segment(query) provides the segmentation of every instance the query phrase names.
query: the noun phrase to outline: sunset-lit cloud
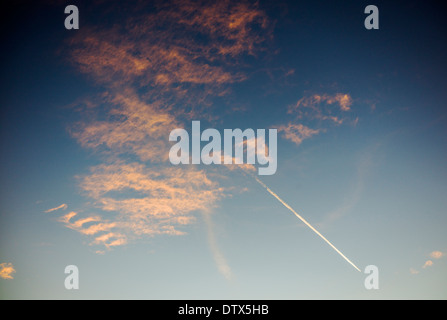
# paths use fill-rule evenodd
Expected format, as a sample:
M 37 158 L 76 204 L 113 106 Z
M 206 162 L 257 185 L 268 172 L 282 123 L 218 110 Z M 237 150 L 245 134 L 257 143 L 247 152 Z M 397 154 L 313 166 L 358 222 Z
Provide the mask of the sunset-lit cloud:
M 434 251 L 429 254 L 429 257 L 436 260 L 436 259 L 440 259 L 445 256 L 445 253 L 444 253 L 440 251 Z M 426 261 L 422 267 L 422 268 L 426 269 L 425 268 L 433 266 L 434 264 L 433 260 L 430 260 L 430 259 Z
M 433 266 L 436 263 L 432 260 L 438 260 L 446 256 L 446 255 L 444 252 L 440 251 L 433 251 L 428 254 L 428 255 L 431 259 L 426 260 L 424 264 L 422 265 L 422 269 L 425 269 Z M 414 269 L 412 267 L 410 271 L 412 275 L 413 274 L 417 274 L 420 272 Z
M 430 253 L 430 257 L 434 259 L 439 259 L 445 256 L 446 254 L 440 251 L 434 251 Z
M 13 275 L 16 271 L 12 263 L 1 263 L 0 266 L 0 278 L 5 279 L 10 279 L 10 280 L 14 278 Z
M 191 168 L 168 167 L 160 166 L 156 171 L 139 163 L 117 163 L 108 165 L 102 165 L 91 168 L 92 173 L 82 178 L 80 186 L 88 196 L 95 200 L 96 206 L 107 212 L 119 212 L 119 220 L 125 223 L 126 227 L 131 227 L 136 234 L 159 234 L 163 233 L 178 234 L 173 225 L 183 225 L 191 223 L 195 218 L 189 214 L 195 211 L 211 208 L 216 201 L 222 197 L 223 191 L 217 184 L 209 179 L 204 171 Z M 113 194 L 127 194 L 130 196 L 113 197 Z
M 259 9 L 254 5 L 244 1 L 230 1 L 226 0 L 216 2 L 196 1 L 187 0 L 189 1 L 182 1 L 180 6 L 175 10 L 169 10 L 167 16 L 169 16 L 183 25 L 197 29 L 208 36 L 210 41 L 209 46 L 206 47 L 207 55 L 214 51 L 223 56 L 229 55 L 233 57 L 246 52 L 253 55 L 256 54 L 256 46 L 263 42 L 265 37 L 268 36 L 267 30 L 269 23 L 268 19 L 264 12 Z M 252 32 L 252 28 L 255 24 L 266 32 L 261 35 Z
M 287 125 L 282 125 L 278 127 L 277 126 L 278 132 L 283 132 L 283 137 L 286 139 L 290 140 L 296 144 L 296 145 L 300 145 L 304 139 L 310 138 L 311 137 L 319 133 L 322 130 L 318 130 L 312 129 L 301 124 L 296 124 L 290 123 Z
M 70 212 L 66 214 L 60 218 L 59 217 L 59 221 L 68 224 L 71 219 L 72 218 L 77 215 L 77 213 L 72 211 L 73 212 Z
M 257 51 L 262 49 L 262 44 L 269 36 L 269 22 L 266 16 L 256 5 L 248 2 L 230 1 L 226 0 L 215 2 L 182 0 L 184 1 L 171 1 L 158 5 L 155 12 L 147 13 L 134 13 L 123 25 L 106 28 L 101 28 L 86 26 L 70 39 L 68 54 L 73 65 L 82 72 L 87 74 L 97 81 L 115 89 L 130 86 L 135 88 L 150 87 L 155 90 L 146 90 L 145 96 L 153 99 L 174 102 L 184 101 L 196 104 L 210 95 L 215 96 L 227 93 L 226 85 L 245 80 L 246 76 L 236 66 L 241 63 L 238 60 L 241 55 L 255 55 Z
M 346 93 L 337 93 L 332 95 L 328 94 L 319 94 L 305 95 L 303 98 L 299 99 L 297 103 L 289 106 L 288 109 L 288 113 L 296 116 L 297 119 L 304 119 L 328 122 L 337 125 L 342 124 L 345 120 L 344 113 L 351 110 L 351 106 L 353 102 L 352 97 Z M 337 106 L 335 109 L 333 105 Z
M 68 205 L 66 204 L 61 204 L 60 206 L 48 209 L 49 210 L 47 210 L 43 212 L 48 213 L 62 209 L 63 210 L 67 209 L 68 207 Z
M 286 124 L 277 125 L 278 131 L 282 133 L 282 137 L 293 142 L 297 145 L 301 144 L 303 140 L 308 139 L 323 132 L 327 132 L 331 126 L 338 126 L 348 122 L 353 126 L 357 125 L 359 120 L 358 116 L 352 119 L 349 118 L 345 115 L 350 111 L 353 100 L 349 94 L 345 93 L 328 94 L 306 94 L 294 104 L 288 106 L 287 113 L 291 115 L 291 120 Z
M 429 256 L 431 259 L 427 260 L 422 267 L 423 268 L 425 268 L 433 266 L 434 263 L 432 259 L 437 260 L 440 259 L 446 255 L 446 254 L 440 251 L 432 251 L 429 255 Z
M 106 248 L 109 249 L 116 246 L 125 245 L 128 241 L 127 236 L 118 232 L 111 232 L 110 229 L 122 229 L 123 222 L 112 222 L 104 221 L 100 216 L 88 216 L 84 218 L 78 218 L 78 213 L 74 212 L 70 212 L 59 219 L 60 222 L 64 223 L 66 227 L 81 233 L 82 234 L 88 236 L 95 236 L 90 242 L 90 245 L 102 245 Z M 96 250 L 100 253 L 104 253 L 104 250 Z
M 335 96 L 331 97 L 326 96 L 326 101 L 328 104 L 337 103 L 339 104 L 341 110 L 344 111 L 349 111 L 352 103 L 352 99 L 350 95 L 348 94 L 337 93 Z
M 68 41 L 68 58 L 75 68 L 106 88 L 102 96 L 94 101 L 83 100 L 84 108 L 76 107 L 81 112 L 81 119 L 68 129 L 81 146 L 104 156 L 104 163 L 90 168 L 90 173 L 78 176 L 80 190 L 91 202 L 96 214 L 70 212 L 59 220 L 68 227 L 87 236 L 95 236 L 91 244 L 103 244 L 108 248 L 125 244 L 131 239 L 144 235 L 152 236 L 161 234 L 182 235 L 185 231 L 178 229 L 195 221 L 197 211 L 209 212 L 226 194 L 215 179 L 211 180 L 207 172 L 193 167 L 173 167 L 168 161 L 170 144 L 167 138 L 173 128 L 184 127 L 185 119 L 201 114 L 197 110 L 210 106 L 210 99 L 229 94 L 229 85 L 244 80 L 248 77 L 237 68 L 243 55 L 255 55 L 270 36 L 270 24 L 265 14 L 255 4 L 243 1 L 224 1 L 214 2 L 182 0 L 156 4 L 153 13 L 137 12 L 119 26 L 103 27 L 85 26 Z
M 93 235 L 103 231 L 108 231 L 113 228 L 117 226 L 117 223 L 102 222 L 104 221 L 100 216 L 94 215 L 83 218 L 79 218 L 78 213 L 76 212 L 71 212 L 59 218 L 59 222 L 64 223 L 66 227 L 77 231 L 85 235 Z M 87 224 L 89 226 L 83 226 Z
M 127 238 L 124 234 L 110 232 L 97 237 L 95 239 L 93 243 L 96 244 L 100 244 L 104 245 L 108 249 L 112 247 L 119 246 L 127 244 Z
M 289 113 L 291 113 L 295 110 L 297 110 L 301 107 L 302 108 L 314 108 L 318 105 L 322 105 L 327 104 L 327 105 L 338 104 L 340 111 L 349 111 L 353 101 L 352 97 L 348 94 L 342 93 L 336 93 L 335 95 L 325 94 L 315 94 L 301 98 L 296 104 L 289 107 Z
M 148 103 L 141 100 L 133 90 L 128 89 L 107 98 L 104 103 L 108 103 L 109 113 L 109 118 L 105 120 L 84 121 L 75 125 L 71 130 L 72 135 L 78 140 L 81 145 L 87 148 L 97 150 L 102 150 L 116 155 L 126 153 L 136 154 L 143 161 L 147 161 L 162 162 L 167 160 L 169 147 L 167 139 L 164 138 L 169 135 L 171 128 L 178 126 L 178 123 L 173 115 L 169 114 L 159 103 Z
M 164 234 L 171 235 L 181 235 L 186 233 L 176 227 L 193 223 L 196 219 L 193 213 L 201 211 L 208 212 L 218 200 L 225 196 L 225 191 L 217 183 L 210 180 L 204 171 L 191 168 L 183 168 L 160 166 L 155 170 L 140 163 L 129 163 L 119 162 L 112 164 L 105 164 L 90 168 L 92 173 L 80 177 L 80 186 L 86 196 L 93 200 L 94 209 L 103 211 L 103 215 L 71 212 L 64 215 L 58 219 L 67 227 L 87 236 L 96 236 L 90 244 L 103 244 L 108 248 L 128 243 L 129 239 L 135 239 L 142 235 L 151 236 Z

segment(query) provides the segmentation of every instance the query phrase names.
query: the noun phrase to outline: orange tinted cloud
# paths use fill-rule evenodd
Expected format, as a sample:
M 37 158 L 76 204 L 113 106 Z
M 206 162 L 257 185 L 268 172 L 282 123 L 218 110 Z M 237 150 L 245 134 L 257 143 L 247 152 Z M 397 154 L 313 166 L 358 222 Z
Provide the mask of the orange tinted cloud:
M 269 22 L 267 16 L 255 5 L 251 5 L 247 2 L 243 1 L 234 1 L 224 0 L 222 1 L 209 2 L 203 1 L 182 1 L 180 6 L 175 10 L 170 10 L 168 15 L 178 22 L 202 33 L 209 37 L 208 47 L 203 47 L 207 55 L 215 54 L 228 55 L 233 57 L 244 53 L 255 54 L 255 50 L 256 46 L 263 42 L 268 34 L 268 30 Z M 267 32 L 262 35 L 256 34 L 253 30 L 254 25 Z
M 444 252 L 438 251 L 432 251 L 429 255 L 430 258 L 435 259 L 440 259 L 446 255 Z M 429 260 L 426 260 L 422 267 L 424 269 L 429 268 L 427 267 L 432 267 L 434 264 L 433 260 Z M 413 274 L 418 274 L 419 272 L 413 269 L 412 269 L 409 271 Z
M 337 101 L 342 111 L 349 111 L 352 103 L 352 98 L 347 94 L 343 94 L 339 93 L 337 95 L 336 93 L 335 99 L 336 103 Z
M 125 244 L 142 235 L 152 236 L 161 234 L 176 235 L 184 234 L 183 227 L 195 221 L 197 211 L 209 212 L 225 194 L 225 190 L 209 178 L 209 174 L 194 167 L 173 167 L 168 161 L 170 144 L 167 138 L 171 129 L 182 127 L 182 121 L 198 114 L 197 108 L 209 107 L 211 98 L 228 94 L 230 85 L 244 80 L 248 77 L 241 71 L 239 59 L 245 55 L 256 55 L 269 35 L 269 22 L 265 14 L 254 4 L 244 1 L 194 1 L 182 0 L 157 3 L 151 13 L 134 12 L 120 24 L 108 28 L 84 26 L 69 41 L 67 56 L 74 67 L 105 88 L 99 103 L 85 102 L 86 109 L 80 111 L 85 118 L 71 127 L 70 132 L 80 145 L 104 156 L 104 163 L 91 167 L 89 173 L 78 177 L 80 188 L 97 214 L 71 212 L 59 220 L 69 228 L 93 239 L 91 244 L 103 245 L 108 249 Z
M 301 98 L 297 103 L 289 108 L 289 114 L 301 107 L 310 108 L 315 108 L 319 105 L 324 104 L 331 105 L 335 103 L 339 105 L 341 111 L 349 111 L 352 104 L 352 97 L 348 94 L 338 93 L 334 95 L 325 94 L 319 95 L 320 94 L 315 94 Z
M 67 224 L 71 219 L 72 218 L 76 216 L 77 214 L 77 213 L 72 211 L 72 212 L 69 213 L 63 216 L 59 219 L 59 221 Z
M 422 268 L 426 268 L 431 266 L 433 265 L 433 261 L 429 260 L 427 260 L 422 267 Z
M 314 135 L 318 134 L 321 130 L 317 130 L 309 128 L 301 124 L 294 124 L 290 123 L 287 125 L 282 125 L 277 128 L 278 132 L 283 132 L 283 137 L 291 141 L 298 145 L 302 143 L 303 140 L 311 137 Z
M 439 259 L 441 258 L 446 255 L 443 252 L 439 251 L 434 251 L 429 254 L 429 256 L 433 259 Z M 432 260 L 427 260 L 422 267 L 423 268 L 431 267 L 434 263 Z
M 297 101 L 297 103 L 288 107 L 288 113 L 295 117 L 295 123 L 291 122 L 286 125 L 280 125 L 277 130 L 283 133 L 283 137 L 290 140 L 298 145 L 304 140 L 327 130 L 330 125 L 340 125 L 346 122 L 348 119 L 345 114 L 350 111 L 353 100 L 349 94 L 345 93 L 337 93 L 332 95 L 328 94 L 315 94 L 307 95 Z M 353 125 L 357 125 L 359 118 L 357 117 L 353 120 L 347 122 Z M 299 122 L 310 124 L 314 127 L 313 129 Z
M 173 226 L 189 224 L 196 219 L 190 214 L 199 210 L 206 210 L 212 207 L 216 201 L 223 196 L 223 191 L 216 183 L 211 181 L 204 172 L 193 168 L 165 167 L 159 167 L 156 171 L 140 163 L 114 163 L 116 164 L 100 165 L 92 168 L 90 174 L 83 177 L 81 181 L 80 186 L 88 196 L 95 200 L 97 207 L 106 212 L 118 212 L 119 220 L 123 223 L 119 226 L 130 229 L 136 234 L 178 234 Z M 115 194 L 127 194 L 130 196 L 115 198 Z
M 119 233 L 116 233 L 110 232 L 97 237 L 95 239 L 93 243 L 96 244 L 100 244 L 104 245 L 108 249 L 112 247 L 119 246 L 127 244 L 127 240 L 126 236 Z
M 441 258 L 446 255 L 443 252 L 439 251 L 434 251 L 429 254 L 429 256 L 433 259 L 439 259 Z M 427 260 L 422 267 L 423 268 L 425 268 L 433 266 L 434 262 L 431 260 Z
M 430 257 L 434 259 L 439 259 L 444 256 L 445 256 L 445 253 L 444 253 L 440 251 L 434 251 L 430 253 Z
M 158 162 L 167 160 L 169 147 L 168 142 L 164 137 L 168 136 L 171 128 L 178 126 L 176 118 L 161 107 L 160 103 L 147 103 L 140 99 L 132 90 L 128 89 L 118 93 L 111 94 L 106 98 L 105 103 L 109 103 L 108 107 L 110 116 L 107 120 L 83 122 L 79 124 L 71 130 L 72 134 L 79 142 L 82 146 L 93 149 L 104 148 L 108 151 L 112 151 L 114 154 L 125 153 L 132 153 L 137 155 L 143 161 L 153 161 Z
M 16 271 L 12 263 L 1 263 L 0 266 L 0 278 L 5 279 L 13 279 L 13 274 L 17 272 Z
M 172 1 L 158 6 L 155 12 L 147 14 L 136 14 L 128 18 L 124 24 L 106 29 L 86 26 L 70 40 L 68 54 L 72 63 L 82 72 L 91 75 L 93 79 L 113 88 L 119 88 L 123 86 L 149 86 L 156 87 L 154 94 L 168 93 L 180 97 L 184 94 L 183 89 L 188 89 L 188 95 L 207 92 L 216 95 L 227 92 L 223 85 L 241 81 L 247 77 L 234 67 L 238 64 L 236 58 L 244 54 L 254 55 L 268 36 L 269 21 L 264 13 L 253 4 L 243 1 L 188 1 Z M 196 93 L 191 91 L 191 86 L 200 86 Z
M 66 204 L 61 204 L 60 206 L 53 208 L 49 209 L 43 212 L 47 213 L 59 210 L 61 209 L 64 210 L 68 208 L 68 205 Z
M 140 163 L 125 163 L 121 161 L 111 164 L 103 164 L 91 168 L 91 173 L 80 178 L 80 187 L 86 195 L 94 201 L 95 207 L 105 213 L 101 215 L 83 214 L 81 218 L 77 212 L 71 212 L 62 216 L 59 220 L 67 227 L 87 236 L 95 236 L 90 244 L 101 244 L 109 249 L 116 246 L 127 244 L 130 239 L 134 239 L 142 235 L 151 236 L 164 234 L 171 235 L 182 235 L 186 232 L 177 229 L 178 226 L 184 226 L 193 223 L 196 219 L 194 213 L 200 211 L 208 212 L 214 207 L 216 202 L 224 196 L 224 189 L 208 178 L 204 171 L 197 170 L 192 167 L 186 169 L 168 166 L 160 166 L 155 170 Z
M 298 119 L 302 119 L 324 121 L 328 121 L 337 125 L 340 125 L 345 121 L 343 113 L 350 111 L 353 100 L 349 94 L 338 93 L 334 95 L 324 94 L 315 94 L 301 98 L 295 105 L 289 106 L 288 111 L 289 114 L 295 114 Z M 338 109 L 332 107 L 334 105 L 338 105 Z

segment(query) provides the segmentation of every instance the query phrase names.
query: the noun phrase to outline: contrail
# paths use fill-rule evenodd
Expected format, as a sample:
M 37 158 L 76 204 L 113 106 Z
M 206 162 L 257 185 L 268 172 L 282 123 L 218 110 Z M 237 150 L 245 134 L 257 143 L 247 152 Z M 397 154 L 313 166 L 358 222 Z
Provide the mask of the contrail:
M 217 265 L 219 272 L 228 280 L 232 280 L 232 273 L 231 269 L 226 260 L 224 256 L 217 245 L 215 235 L 214 236 L 213 224 L 210 217 L 211 213 L 209 212 L 203 212 L 203 216 L 207 227 L 208 239 L 209 245 L 214 257 L 215 262 Z
M 340 255 L 350 264 L 358 271 L 361 272 L 361 270 L 352 262 L 341 252 L 328 240 L 318 231 L 300 215 L 291 207 L 285 202 L 274 192 L 268 187 L 258 178 L 256 176 L 252 175 L 258 183 L 262 186 L 273 196 L 279 201 L 288 209 L 292 212 L 305 224 L 328 244 Z

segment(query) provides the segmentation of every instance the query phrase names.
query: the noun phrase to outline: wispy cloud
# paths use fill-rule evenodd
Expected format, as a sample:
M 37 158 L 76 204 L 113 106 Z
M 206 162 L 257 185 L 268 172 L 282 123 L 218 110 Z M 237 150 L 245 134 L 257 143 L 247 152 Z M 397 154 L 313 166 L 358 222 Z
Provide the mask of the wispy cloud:
M 181 100 L 183 105 L 188 104 L 190 108 L 194 108 L 210 96 L 225 95 L 228 91 L 228 85 L 248 78 L 237 68 L 243 55 L 256 55 L 269 35 L 269 21 L 265 14 L 254 4 L 244 1 L 232 1 L 226 0 L 214 2 L 181 0 L 183 1 L 170 1 L 156 6 L 155 10 L 150 13 L 135 12 L 123 24 L 109 28 L 102 28 L 86 26 L 70 39 L 67 53 L 70 57 L 72 64 L 82 72 L 92 76 L 94 80 L 116 89 L 124 86 L 136 88 L 149 88 L 143 95 L 147 98 L 177 103 Z
M 0 278 L 5 279 L 14 279 L 13 274 L 17 272 L 16 271 L 12 263 L 1 263 L 0 266 Z
M 65 204 L 61 204 L 60 206 L 48 209 L 49 210 L 44 211 L 45 213 L 49 213 L 54 211 L 61 210 L 61 209 L 64 210 L 68 208 L 68 205 L 64 203 Z
M 222 197 L 223 190 L 214 182 L 209 179 L 204 171 L 192 168 L 169 167 L 160 166 L 155 170 L 140 163 L 119 163 L 101 165 L 91 168 L 91 174 L 82 177 L 80 186 L 89 197 L 95 200 L 96 206 L 106 212 L 118 212 L 119 220 L 132 227 L 137 234 L 183 234 L 172 226 L 176 224 L 183 226 L 195 220 L 190 214 L 195 211 L 206 210 Z M 120 193 L 121 197 L 113 196 Z
M 121 24 L 107 27 L 86 25 L 69 39 L 64 52 L 75 69 L 88 76 L 90 80 L 104 88 L 103 93 L 93 98 L 85 98 L 81 105 L 75 105 L 83 118 L 69 128 L 71 135 L 83 147 L 95 153 L 104 162 L 90 168 L 89 173 L 77 176 L 82 194 L 89 200 L 85 207 L 61 216 L 60 222 L 90 239 L 90 245 L 99 245 L 109 249 L 127 244 L 143 236 L 182 235 L 186 233 L 186 226 L 196 221 L 198 212 L 210 212 L 229 191 L 218 184 L 218 174 L 192 167 L 174 167 L 168 161 L 170 145 L 168 139 L 170 130 L 181 127 L 193 118 L 213 120 L 213 99 L 230 95 L 232 85 L 247 79 L 244 60 L 248 56 L 256 57 L 264 48 L 264 43 L 270 39 L 271 24 L 264 12 L 254 2 L 229 0 L 211 1 L 180 0 L 155 3 L 152 11 L 135 9 Z M 211 230 L 210 216 L 205 213 L 209 232 L 209 243 L 220 272 L 229 279 L 231 272 Z M 96 250 L 102 255 L 105 250 Z
M 359 118 L 350 119 L 346 115 L 351 109 L 353 102 L 352 97 L 347 93 L 341 93 L 329 94 L 325 93 L 323 94 L 306 94 L 293 105 L 289 105 L 287 111 L 291 118 L 287 124 L 281 124 L 277 126 L 279 132 L 282 132 L 282 137 L 291 141 L 299 146 L 304 140 L 323 132 L 327 132 L 331 126 L 338 126 L 347 122 L 354 126 L 358 124 Z
M 410 268 L 410 274 L 414 275 L 419 274 L 419 271 L 413 268 Z
M 182 235 L 186 232 L 180 229 L 196 221 L 195 213 L 201 211 L 208 211 L 215 206 L 217 201 L 225 196 L 225 190 L 209 178 L 203 170 L 198 170 L 192 167 L 185 169 L 160 165 L 155 169 L 136 162 L 131 163 L 119 162 L 95 166 L 90 169 L 91 173 L 78 177 L 80 181 L 80 186 L 86 196 L 93 201 L 89 210 L 96 210 L 102 212 L 101 216 L 97 214 L 80 213 L 72 211 L 60 217 L 59 221 L 69 228 L 92 238 L 90 245 L 103 245 L 108 249 L 125 244 L 142 236 L 171 235 Z
M 315 112 L 313 116 L 323 119 L 329 119 L 335 121 L 335 119 L 330 117 L 325 116 L 324 111 L 328 114 L 332 112 L 327 108 L 322 108 L 333 105 L 338 105 L 340 111 L 345 112 L 351 110 L 351 106 L 353 102 L 352 98 L 349 94 L 345 93 L 337 93 L 333 95 L 327 94 L 315 94 L 303 97 L 294 105 L 289 106 L 288 113 L 303 112 L 307 108 Z
M 92 215 L 81 218 L 78 217 L 78 213 L 73 211 L 61 217 L 59 220 L 61 222 L 67 227 L 88 236 L 94 236 L 94 240 L 90 244 L 100 244 L 104 245 L 108 249 L 115 246 L 120 245 L 127 243 L 127 237 L 119 233 L 109 231 L 119 226 L 117 222 L 110 222 L 104 219 L 99 216 Z
M 74 125 L 71 129 L 72 136 L 77 139 L 82 146 L 94 150 L 99 150 L 107 153 L 116 155 L 123 154 L 135 154 L 143 161 L 161 162 L 167 161 L 169 148 L 167 137 L 171 129 L 180 126 L 174 115 L 170 114 L 163 106 L 161 102 L 145 102 L 131 89 L 126 89 L 122 91 L 108 94 L 104 99 L 103 103 L 107 105 L 109 117 L 104 120 L 83 121 Z
M 301 124 L 296 124 L 290 123 L 286 125 L 281 125 L 277 127 L 278 132 L 282 132 L 284 138 L 290 140 L 296 144 L 296 145 L 300 145 L 301 144 L 303 140 L 307 139 L 321 132 L 323 130 L 317 129 L 312 129 Z

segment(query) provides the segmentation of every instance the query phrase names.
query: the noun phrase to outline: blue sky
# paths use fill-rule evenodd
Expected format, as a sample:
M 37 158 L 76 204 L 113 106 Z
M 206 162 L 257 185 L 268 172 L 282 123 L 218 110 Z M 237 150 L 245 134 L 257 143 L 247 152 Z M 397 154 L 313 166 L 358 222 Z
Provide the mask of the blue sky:
M 162 2 L 74 2 L 80 10 L 80 30 L 64 29 L 64 3 L 58 1 L 24 2 L 12 6 L 3 31 L 2 74 L 0 202 L 0 298 L 9 299 L 445 299 L 447 279 L 446 214 L 446 71 L 445 22 L 437 3 L 375 1 L 380 13 L 380 30 L 366 30 L 363 25 L 365 1 L 199 2 L 180 1 Z M 278 129 L 278 166 L 275 175 L 258 177 L 274 192 L 315 227 L 362 271 L 370 264 L 379 267 L 379 290 L 367 290 L 363 284 L 367 275 L 357 271 L 249 175 L 232 165 L 173 166 L 168 160 L 170 130 L 180 127 L 190 130 L 192 120 L 200 120 L 203 128 Z M 73 264 L 79 267 L 80 290 L 66 290 L 64 268 Z

